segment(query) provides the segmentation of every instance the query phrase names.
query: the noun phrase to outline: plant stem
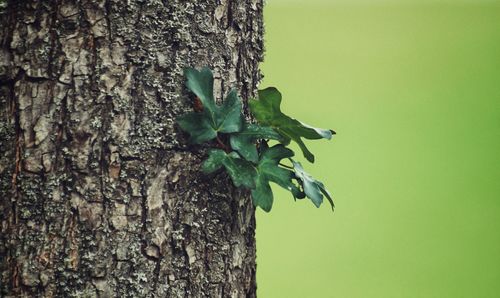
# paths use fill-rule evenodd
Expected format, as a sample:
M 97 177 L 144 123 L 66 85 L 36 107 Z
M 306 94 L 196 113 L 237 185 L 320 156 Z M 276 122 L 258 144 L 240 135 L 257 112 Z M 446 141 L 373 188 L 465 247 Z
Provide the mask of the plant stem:
M 290 166 L 280 163 L 279 164 L 280 166 L 293 170 L 294 168 Z
M 229 147 L 225 144 L 224 143 L 217 134 L 216 140 L 218 144 L 221 148 L 222 149 L 228 153 L 231 151 Z

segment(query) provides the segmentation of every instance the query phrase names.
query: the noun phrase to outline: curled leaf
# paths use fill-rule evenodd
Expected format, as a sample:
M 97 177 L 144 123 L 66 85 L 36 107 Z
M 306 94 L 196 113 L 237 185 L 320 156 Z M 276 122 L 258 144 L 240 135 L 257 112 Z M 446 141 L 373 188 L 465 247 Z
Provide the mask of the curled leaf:
M 335 206 L 331 195 L 328 191 L 324 186 L 323 183 L 315 179 L 309 174 L 305 172 L 301 164 L 292 160 L 296 177 L 302 182 L 303 188 L 306 196 L 313 202 L 316 207 L 319 207 L 323 201 L 323 194 L 327 198 L 333 210 Z
M 322 139 L 320 138 L 331 139 L 335 132 L 332 130 L 316 128 L 310 126 L 288 116 L 281 112 L 280 106 L 282 97 L 280 92 L 275 87 L 270 87 L 263 90 L 259 90 L 258 95 L 259 100 L 250 100 L 249 105 L 252 113 L 260 124 L 273 127 L 275 130 L 283 136 L 285 140 L 284 145 L 291 140 L 295 141 L 301 149 L 305 158 L 310 162 L 314 162 L 314 156 L 307 148 L 301 138 L 312 139 Z

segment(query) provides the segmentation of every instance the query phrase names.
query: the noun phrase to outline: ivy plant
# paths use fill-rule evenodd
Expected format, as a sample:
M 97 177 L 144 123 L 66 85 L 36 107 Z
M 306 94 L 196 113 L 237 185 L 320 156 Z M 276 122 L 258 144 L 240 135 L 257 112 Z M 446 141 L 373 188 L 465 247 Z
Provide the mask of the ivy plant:
M 211 143 L 214 147 L 209 150 L 207 159 L 203 162 L 202 171 L 207 174 L 214 173 L 223 169 L 227 172 L 236 187 L 244 187 L 251 191 L 253 204 L 268 212 L 272 209 L 273 193 L 269 182 L 275 183 L 289 191 L 295 199 L 309 198 L 317 208 L 321 205 L 325 196 L 334 210 L 334 203 L 331 195 L 323 184 L 305 171 L 300 162 L 293 159 L 295 152 L 287 147 L 292 140 L 297 143 L 307 161 L 314 163 L 315 157 L 306 146 L 303 140 L 330 139 L 336 133 L 332 130 L 315 128 L 305 124 L 283 113 L 280 107 L 282 98 L 281 94 L 276 88 L 272 87 L 258 91 L 258 98 L 249 100 L 250 111 L 256 122 L 252 123 L 245 119 L 242 112 L 242 102 L 235 89 L 231 90 L 221 104 L 216 103 L 213 92 L 213 75 L 211 70 L 205 67 L 199 70 L 188 68 L 184 70 L 187 88 L 195 95 L 194 111 L 183 115 L 176 120 L 180 128 L 190 135 L 190 142 L 194 144 Z M 282 161 L 288 160 L 289 166 Z M 271 139 L 275 144 L 270 146 Z

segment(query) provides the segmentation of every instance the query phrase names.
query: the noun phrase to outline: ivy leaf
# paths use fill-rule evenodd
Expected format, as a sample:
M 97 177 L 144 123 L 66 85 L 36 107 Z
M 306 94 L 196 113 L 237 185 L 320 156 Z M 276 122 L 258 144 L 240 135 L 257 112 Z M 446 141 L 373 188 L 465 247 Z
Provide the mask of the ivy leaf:
M 212 139 L 216 137 L 218 132 L 225 133 L 233 133 L 242 130 L 243 120 L 241 112 L 242 108 L 242 104 L 235 89 L 231 90 L 227 96 L 225 101 L 220 105 L 216 104 L 213 95 L 213 75 L 209 68 L 203 68 L 199 71 L 192 68 L 187 68 L 184 72 L 187 79 L 186 85 L 200 100 L 203 106 L 203 111 L 190 113 L 179 117 L 177 121 L 182 129 L 190 134 L 190 141 L 194 143 L 199 144 Z
M 243 157 L 247 160 L 257 163 L 258 161 L 258 154 L 255 142 L 259 139 L 266 139 L 283 140 L 283 137 L 272 128 L 267 126 L 262 126 L 254 124 L 245 124 L 243 130 L 230 136 L 230 143 L 231 147 L 239 153 Z
M 273 195 L 271 187 L 268 181 L 261 177 L 260 175 L 256 182 L 256 186 L 251 193 L 254 206 L 260 206 L 264 211 L 268 212 L 272 209 L 273 199 Z
M 215 110 L 216 119 L 217 131 L 224 133 L 232 133 L 237 132 L 241 130 L 243 125 L 242 108 L 242 103 L 237 94 L 236 90 L 232 89 L 227 96 L 225 102 L 219 107 L 217 104 Z
M 306 172 L 304 170 L 301 164 L 292 160 L 296 177 L 302 182 L 303 188 L 306 196 L 311 199 L 315 206 L 319 207 L 323 201 L 323 194 L 327 199 L 331 205 L 333 211 L 334 208 L 334 203 L 332 197 L 328 191 L 321 182 L 315 179 L 310 175 Z
M 292 118 L 281 112 L 280 106 L 282 97 L 280 92 L 275 87 L 270 87 L 263 90 L 259 90 L 258 95 L 259 100 L 250 100 L 249 105 L 252 113 L 260 124 L 272 127 L 285 138 L 284 145 L 291 140 L 295 141 L 301 149 L 305 158 L 310 162 L 314 162 L 314 156 L 307 148 L 301 138 L 312 139 L 322 139 L 320 138 L 331 139 L 335 132 L 332 130 L 321 129 L 312 127 Z
M 184 75 L 187 79 L 186 83 L 186 87 L 190 90 L 199 98 L 202 103 L 204 107 L 211 111 L 215 110 L 215 102 L 213 94 L 213 75 L 210 69 L 205 67 L 199 71 L 193 68 L 186 68 L 184 71 Z M 215 117 L 211 117 L 212 119 Z
M 293 184 L 292 179 L 295 175 L 292 171 L 279 167 L 280 160 L 284 158 L 289 158 L 294 155 L 293 151 L 279 144 L 266 149 L 262 152 L 261 157 L 257 165 L 257 173 L 255 187 L 252 191 L 252 197 L 255 206 L 260 206 L 264 211 L 268 212 L 271 210 L 273 202 L 273 195 L 269 183 L 273 182 L 290 191 L 295 195 L 300 195 L 300 190 Z
M 197 113 L 199 112 L 192 112 L 181 116 L 177 118 L 177 122 L 182 129 L 190 134 L 190 143 L 200 144 L 215 138 L 217 134 L 210 121 L 205 112 Z
M 230 91 L 222 105 L 216 105 L 213 93 L 213 75 L 210 69 L 205 67 L 199 71 L 192 68 L 185 69 L 185 75 L 187 79 L 186 85 L 201 101 L 207 116 L 211 121 L 212 126 L 215 131 L 226 133 L 230 133 L 240 131 L 242 127 L 243 121 L 241 112 L 242 108 L 242 104 L 235 89 Z
M 244 186 L 248 188 L 255 188 L 255 178 L 257 175 L 256 169 L 252 163 L 240 158 L 236 152 L 231 152 L 224 161 L 223 163 L 227 171 L 231 177 L 236 187 Z
M 202 165 L 202 171 L 207 174 L 213 173 L 214 172 L 220 169 L 223 165 L 223 161 L 226 159 L 227 155 L 223 150 L 217 149 L 211 149 L 208 154 L 208 158 L 206 159 Z
M 232 152 L 228 154 L 222 150 L 219 149 L 209 150 L 209 155 L 202 166 L 202 170 L 206 173 L 211 173 L 219 169 L 224 166 L 236 187 L 243 186 L 247 188 L 255 188 L 255 180 L 258 172 L 252 163 L 240 158 L 236 152 Z

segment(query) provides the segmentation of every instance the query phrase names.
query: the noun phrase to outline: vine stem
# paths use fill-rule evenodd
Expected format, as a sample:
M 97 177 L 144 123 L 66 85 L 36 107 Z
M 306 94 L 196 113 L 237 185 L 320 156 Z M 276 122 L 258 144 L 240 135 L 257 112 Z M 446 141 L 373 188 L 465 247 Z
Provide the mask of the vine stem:
M 225 145 L 223 141 L 222 141 L 218 135 L 217 134 L 216 140 L 219 146 L 225 151 L 226 151 L 226 153 L 230 152 L 230 150 L 226 144 Z
M 293 167 L 280 163 L 279 164 L 279 165 L 292 170 L 295 169 Z

